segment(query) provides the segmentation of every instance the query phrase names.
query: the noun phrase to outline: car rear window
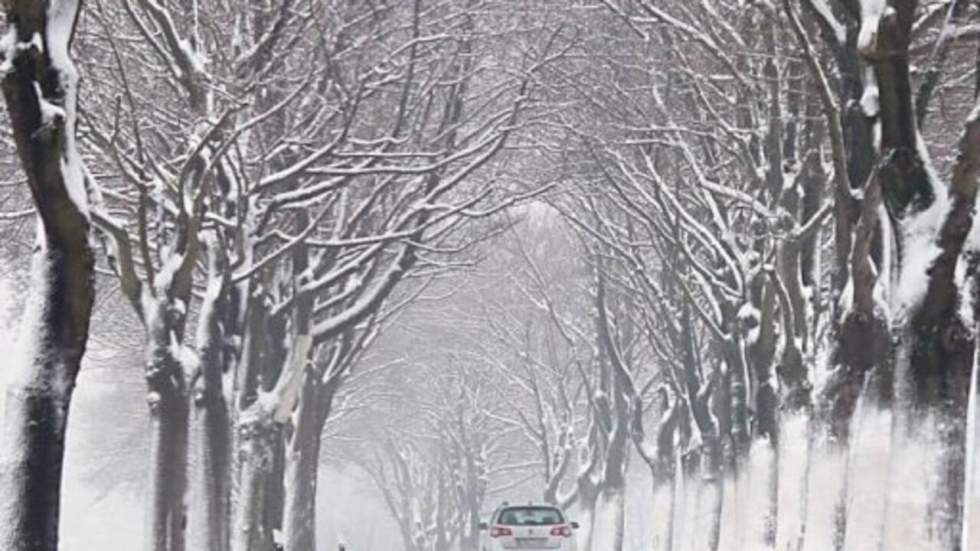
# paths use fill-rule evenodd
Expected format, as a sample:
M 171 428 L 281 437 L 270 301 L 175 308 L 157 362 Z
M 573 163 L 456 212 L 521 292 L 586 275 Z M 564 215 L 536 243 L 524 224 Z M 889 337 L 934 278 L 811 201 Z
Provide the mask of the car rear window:
M 526 506 L 522 507 L 509 507 L 502 510 L 499 514 L 497 524 L 509 526 L 534 526 L 563 524 L 564 520 L 560 511 L 552 507 L 532 506 Z

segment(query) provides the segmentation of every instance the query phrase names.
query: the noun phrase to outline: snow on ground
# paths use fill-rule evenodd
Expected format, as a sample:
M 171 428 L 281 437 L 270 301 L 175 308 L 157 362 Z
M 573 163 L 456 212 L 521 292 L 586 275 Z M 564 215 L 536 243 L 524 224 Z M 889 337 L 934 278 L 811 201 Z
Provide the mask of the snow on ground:
M 90 341 L 88 358 L 84 364 L 74 393 L 67 437 L 60 535 L 62 551 L 86 551 L 90 550 L 125 551 L 142 548 L 145 521 L 142 492 L 146 478 L 147 446 L 138 440 L 134 443 L 128 437 L 145 433 L 147 421 L 141 399 L 143 386 L 139 363 L 125 371 L 108 368 L 96 359 L 105 354 L 97 342 Z M 106 427 L 109 418 L 116 420 L 113 427 Z M 137 386 L 133 389 L 133 377 Z
M 61 551 L 84 551 L 93 550 L 116 551 L 127 551 L 142 548 L 143 518 L 143 508 L 139 499 L 122 492 L 99 495 L 94 488 L 71 480 L 66 473 L 66 492 L 63 498 L 62 520 L 60 532 L 61 539 L 60 546 Z
M 321 468 L 318 489 L 318 551 L 335 551 L 341 537 L 351 550 L 362 551 L 398 551 L 402 546 L 397 526 L 387 513 L 380 494 L 369 479 L 354 468 L 331 468 Z
M 15 303 L 14 299 L 15 295 L 12 286 L 7 278 L 0 274 L 0 358 L 12 358 L 16 351 L 16 335 L 14 329 L 15 325 L 13 312 Z M 3 423 L 6 389 L 4 373 L 0 373 L 0 423 Z

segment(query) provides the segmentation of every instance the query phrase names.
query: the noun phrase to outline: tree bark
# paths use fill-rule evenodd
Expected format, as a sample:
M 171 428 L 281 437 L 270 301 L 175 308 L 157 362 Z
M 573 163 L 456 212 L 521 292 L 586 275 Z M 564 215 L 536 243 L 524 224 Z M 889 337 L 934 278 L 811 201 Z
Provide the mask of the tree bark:
M 592 550 L 597 551 L 601 550 L 618 551 L 623 550 L 625 522 L 625 488 L 621 485 L 604 485 L 596 502 L 592 543 Z
M 875 22 L 876 38 L 863 53 L 872 63 L 880 91 L 882 167 L 881 174 L 886 208 L 898 227 L 925 216 L 945 190 L 949 205 L 932 239 L 939 250 L 926 271 L 901 274 L 924 282 L 925 292 L 921 299 L 907 301 L 908 315 L 900 320 L 895 349 L 896 407 L 892 455 L 902 459 L 918 455 L 929 472 L 928 507 L 912 507 L 927 518 L 924 533 L 902 543 L 922 549 L 960 550 L 962 542 L 966 454 L 966 421 L 976 338 L 960 305 L 970 299 L 961 286 L 966 283 L 956 276 L 973 223 L 980 162 L 980 103 L 974 106 L 959 144 L 959 155 L 947 189 L 930 171 L 928 157 L 917 130 L 911 89 L 909 47 L 915 11 L 914 4 L 900 4 Z M 919 244 L 900 234 L 895 237 L 900 253 Z M 892 501 L 889 513 L 892 527 L 899 521 L 896 499 Z M 897 477 L 902 469 L 893 469 Z
M 33 270 L 40 276 L 32 287 L 28 309 L 24 319 L 24 330 L 33 334 L 27 337 L 31 343 L 15 380 L 9 382 L 5 404 L 4 429 L 0 443 L 0 527 L 0 548 L 15 551 L 56 551 L 58 547 L 61 483 L 69 405 L 87 335 L 87 311 L 91 308 L 92 280 L 77 270 L 86 260 L 77 258 L 77 252 L 69 255 L 49 250 L 46 244 L 36 254 Z M 66 295 L 66 290 L 75 288 L 80 294 Z M 93 266 L 89 255 L 88 267 Z
M 321 425 L 318 404 L 318 384 L 316 372 L 308 368 L 304 376 L 303 388 L 295 417 L 295 424 L 292 435 L 286 444 L 285 465 L 285 505 L 283 522 L 285 551 L 303 551 L 316 549 L 316 495 L 318 476 Z
M 625 404 L 617 403 L 616 410 L 617 417 L 607 451 L 601 485 L 594 503 L 592 546 L 593 551 L 622 551 L 624 542 L 625 518 L 625 475 L 628 452 L 628 440 L 627 436 L 628 416 Z M 614 391 L 621 397 L 622 389 L 619 384 L 614 384 Z M 622 402 L 620 397 L 617 402 Z
M 94 295 L 94 254 L 89 244 L 88 204 L 82 166 L 75 145 L 75 129 L 78 78 L 70 57 L 70 47 L 80 4 L 70 0 L 43 2 L 7 0 L 3 4 L 8 26 L 6 39 L 17 41 L 7 49 L 2 84 L 15 145 L 39 216 L 38 239 L 32 266 L 33 279 L 28 304 L 21 326 L 23 355 L 8 381 L 4 426 L 0 447 L 0 548 L 13 551 L 57 551 L 61 484 L 70 399 L 87 342 Z M 52 59 L 52 51 L 61 59 Z
M 227 551 L 229 547 L 229 527 L 231 476 L 231 464 L 230 417 L 223 399 L 215 395 L 214 390 L 206 390 L 195 396 L 192 422 L 193 432 L 192 436 L 196 459 L 194 463 L 192 499 L 190 508 L 188 538 L 190 548 L 211 551 Z
M 280 427 L 269 417 L 262 415 L 255 415 L 239 421 L 236 450 L 237 495 L 233 499 L 233 521 L 231 541 L 231 550 L 236 551 L 268 551 L 272 549 L 273 541 L 273 533 L 269 528 L 265 514 L 268 496 L 268 480 L 274 469 L 276 445 L 280 438 Z
M 597 498 L 597 492 L 593 486 L 592 491 L 583 495 L 582 490 L 582 485 L 580 482 L 579 487 L 579 493 L 577 501 L 578 519 L 580 527 L 577 533 L 578 546 L 577 547 L 579 551 L 593 551 L 592 542 L 596 518 L 595 514 Z
M 179 363 L 171 357 L 168 347 L 161 350 L 156 344 L 151 350 L 157 350 L 160 356 L 150 358 L 147 370 L 151 426 L 150 451 L 151 472 L 149 485 L 147 550 L 152 551 L 183 551 L 185 547 L 186 518 L 185 499 L 187 472 L 189 415 L 189 403 L 184 384 L 183 374 Z M 169 337 L 169 331 L 162 332 Z
M 210 312 L 210 319 L 198 321 L 209 326 L 202 336 L 207 342 L 201 342 L 201 373 L 194 390 L 191 425 L 192 451 L 195 458 L 191 480 L 188 535 L 190 549 L 205 551 L 228 551 L 231 480 L 231 416 L 224 396 L 222 380 L 225 366 L 223 350 L 224 345 L 216 312 Z

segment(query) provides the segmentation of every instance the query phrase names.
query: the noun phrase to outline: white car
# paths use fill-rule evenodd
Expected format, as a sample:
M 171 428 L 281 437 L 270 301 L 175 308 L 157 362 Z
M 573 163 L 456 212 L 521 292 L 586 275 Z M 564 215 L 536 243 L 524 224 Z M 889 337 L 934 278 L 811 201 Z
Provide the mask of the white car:
M 492 514 L 489 522 L 481 523 L 481 542 L 480 551 L 502 551 L 507 550 L 540 551 L 576 551 L 574 532 L 578 527 L 577 523 L 568 521 L 563 513 L 555 506 L 542 504 L 512 505 L 505 503 Z

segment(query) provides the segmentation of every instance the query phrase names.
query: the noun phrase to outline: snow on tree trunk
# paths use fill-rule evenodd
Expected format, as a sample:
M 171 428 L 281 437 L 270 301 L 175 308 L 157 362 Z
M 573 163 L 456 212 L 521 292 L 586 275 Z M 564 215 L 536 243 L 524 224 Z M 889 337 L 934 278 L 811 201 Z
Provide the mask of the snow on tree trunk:
M 229 429 L 230 419 L 223 400 L 215 397 L 212 391 L 204 390 L 205 396 L 194 396 L 191 424 L 191 432 L 193 455 L 188 527 L 188 544 L 190 549 L 203 549 L 209 551 L 227 551 L 229 547 L 229 527 L 231 475 L 231 446 Z
M 803 528 L 804 538 L 803 551 L 822 551 L 839 549 L 842 536 L 839 515 L 839 508 L 846 495 L 846 449 L 831 441 L 829 435 L 824 434 L 817 436 L 811 436 L 808 448 L 807 491 L 804 497 L 806 501 Z
M 286 496 L 284 483 L 285 479 L 285 451 L 283 427 L 279 426 L 279 435 L 275 443 L 273 451 L 273 461 L 271 470 L 266 474 L 265 489 L 265 503 L 263 509 L 264 532 L 273 534 L 273 538 L 281 544 Z
M 309 322 L 312 311 L 312 302 L 307 294 L 298 299 L 299 306 L 295 314 L 290 345 L 274 387 L 269 390 L 259 389 L 255 400 L 240 413 L 236 424 L 235 475 L 238 493 L 232 503 L 234 521 L 231 547 L 233 551 L 261 551 L 269 548 L 275 536 L 274 532 L 281 530 L 284 510 L 279 507 L 286 496 L 279 492 L 284 476 L 280 459 L 283 442 L 282 429 L 302 395 L 313 344 Z
M 13 551 L 57 551 L 65 435 L 70 399 L 87 341 L 94 294 L 94 255 L 89 243 L 89 214 L 83 168 L 75 144 L 78 77 L 69 52 L 80 4 L 73 0 L 54 0 L 47 2 L 5 2 L 7 24 L 0 54 L 3 94 L 6 101 L 12 134 L 39 218 L 37 243 L 34 254 L 30 295 L 21 327 L 21 355 L 7 371 L 4 426 L 0 439 L 0 548 Z
M 735 486 L 735 504 L 737 510 L 732 521 L 736 523 L 734 549 L 759 549 L 770 548 L 773 528 L 771 514 L 773 504 L 772 487 L 774 474 L 776 467 L 774 450 L 767 440 L 757 439 L 752 443 L 748 456 L 742 461 L 736 475 Z
M 580 527 L 576 532 L 578 551 L 592 551 L 592 546 L 593 535 L 595 520 L 595 512 L 594 505 L 584 503 L 580 500 L 577 507 L 577 516 Z
M 183 385 L 183 377 L 180 365 L 167 351 L 160 353 L 165 356 L 151 358 L 148 370 L 149 384 L 150 426 L 150 476 L 148 492 L 148 551 L 183 551 L 185 547 L 186 515 L 185 496 L 187 473 L 189 410 L 189 404 Z
M 702 453 L 702 464 L 701 469 L 703 473 L 699 486 L 698 504 L 699 518 L 704 519 L 704 529 L 701 535 L 704 544 L 697 545 L 699 549 L 705 549 L 709 551 L 715 551 L 719 549 L 724 495 L 724 477 L 722 473 L 720 444 L 715 436 L 705 443 L 705 449 Z
M 198 321 L 199 328 L 197 341 L 200 347 L 200 374 L 193 390 L 190 425 L 192 461 L 188 495 L 189 499 L 188 542 L 190 549 L 212 551 L 228 551 L 231 480 L 231 415 L 224 395 L 223 376 L 228 363 L 221 319 L 225 303 L 221 300 L 227 288 L 212 270 L 207 293 Z
M 253 415 L 239 421 L 237 429 L 236 462 L 236 482 L 237 492 L 233 499 L 233 519 L 231 539 L 231 551 L 263 551 L 271 548 L 274 535 L 266 524 L 265 512 L 268 496 L 268 478 L 274 470 L 275 457 L 275 449 L 280 438 L 280 428 L 268 416 Z
M 781 423 L 779 447 L 779 516 L 777 522 L 776 549 L 799 549 L 801 545 L 805 526 L 809 448 L 808 432 L 809 428 L 809 415 L 804 412 L 798 412 L 783 416 Z
M 719 536 L 719 549 L 731 549 L 738 548 L 737 542 L 741 536 L 740 524 L 737 517 L 742 506 L 739 503 L 739 495 L 737 491 L 736 478 L 733 473 L 726 473 L 723 483 L 724 485 L 724 492 L 722 498 L 722 511 L 721 530 Z
M 596 551 L 600 550 L 619 551 L 623 549 L 625 522 L 625 488 L 621 486 L 604 486 L 596 502 L 593 522 L 592 549 Z
M 855 417 L 847 464 L 848 472 L 847 476 L 849 503 L 846 523 L 847 529 L 843 540 L 845 549 L 863 549 L 876 547 L 881 538 L 884 523 L 886 507 L 889 507 L 889 472 L 894 461 L 903 461 L 891 453 L 891 437 L 892 413 L 866 397 L 861 398 Z M 857 506 L 855 500 L 859 500 L 861 505 Z
M 62 469 L 69 404 L 79 363 L 84 349 L 84 334 L 78 334 L 78 316 L 91 305 L 91 279 L 81 286 L 65 280 L 73 272 L 65 268 L 66 258 L 44 246 L 36 252 L 33 266 L 34 278 L 22 329 L 22 355 L 12 373 L 8 373 L 2 438 L 0 447 L 0 548 L 18 551 L 57 550 Z M 66 302 L 65 289 L 73 287 L 81 291 L 88 286 L 88 297 L 76 295 Z M 80 301 L 72 306 L 65 303 Z
M 677 469 L 677 476 L 675 477 L 673 519 L 673 549 L 678 550 L 692 549 L 694 545 L 694 534 L 702 527 L 697 521 L 697 498 L 698 484 L 693 483 L 689 466 L 685 462 L 682 451 L 678 449 L 676 453 Z
M 644 512 L 652 525 L 650 531 L 654 547 L 666 551 L 671 551 L 672 540 L 673 488 L 673 479 L 675 475 L 673 465 L 673 442 L 678 426 L 679 417 L 684 414 L 680 400 L 676 398 L 671 402 L 669 393 L 665 387 L 658 391 L 663 406 L 660 423 L 658 423 L 654 448 L 649 448 L 644 441 L 644 430 L 642 422 L 642 409 L 634 405 L 634 425 L 631 430 L 636 448 L 650 469 L 652 505 L 649 511 Z
M 303 387 L 294 417 L 294 425 L 291 437 L 286 444 L 285 461 L 285 505 L 283 522 L 284 538 L 284 550 L 289 551 L 303 551 L 316 548 L 316 497 L 320 444 L 320 436 L 322 429 L 321 417 L 319 413 L 317 376 L 312 369 L 307 369 L 304 375 Z
M 885 547 L 889 549 L 961 550 L 966 481 L 966 416 L 969 384 L 962 383 L 945 386 L 948 397 L 923 400 L 906 395 L 913 389 L 899 387 L 897 403 L 906 405 L 897 409 L 894 417 L 888 507 L 885 522 Z M 946 360 L 941 367 L 955 372 L 965 368 L 957 362 Z M 909 383 L 915 380 L 906 370 L 900 369 L 896 375 Z
M 673 479 L 669 479 L 665 483 L 655 484 L 653 491 L 654 506 L 649 513 L 650 522 L 654 524 L 653 531 L 653 540 L 654 548 L 665 551 L 672 551 L 673 536 L 672 532 L 673 524 L 672 519 L 674 488 Z
M 884 545 L 895 548 L 959 550 L 961 546 L 966 475 L 966 432 L 970 382 L 973 369 L 976 336 L 973 332 L 977 309 L 969 297 L 968 255 L 975 244 L 969 241 L 976 205 L 980 156 L 980 104 L 975 105 L 967 120 L 949 182 L 942 182 L 932 168 L 928 152 L 915 124 L 909 48 L 916 5 L 897 2 L 895 6 L 864 0 L 858 49 L 874 69 L 867 79 L 877 91 L 881 138 L 880 175 L 870 177 L 869 188 L 881 187 L 896 251 L 893 292 L 888 302 L 893 312 L 894 392 L 891 454 L 893 458 Z M 920 490 L 914 501 L 910 492 Z M 907 531 L 899 543 L 899 531 Z
M 580 472 L 577 478 L 577 494 L 576 507 L 578 514 L 578 520 L 580 527 L 576 534 L 578 551 L 593 551 L 592 544 L 595 530 L 596 516 L 596 510 L 599 494 L 599 489 L 594 479 L 591 470 L 587 469 Z M 589 449 L 581 454 L 587 457 L 591 454 L 597 453 L 594 449 Z M 591 459 L 595 461 L 594 455 Z
M 969 542 L 974 541 L 976 532 L 980 526 L 980 488 L 978 484 L 978 474 L 980 474 L 980 461 L 978 461 L 978 431 L 980 427 L 978 420 L 978 390 L 978 376 L 980 376 L 980 362 L 976 356 L 974 361 L 970 392 L 970 401 L 968 410 L 967 445 L 968 458 L 967 463 L 967 483 L 964 492 L 965 501 L 964 512 L 964 524 L 962 540 L 963 549 L 969 549 Z M 980 354 L 980 348 L 974 354 Z

